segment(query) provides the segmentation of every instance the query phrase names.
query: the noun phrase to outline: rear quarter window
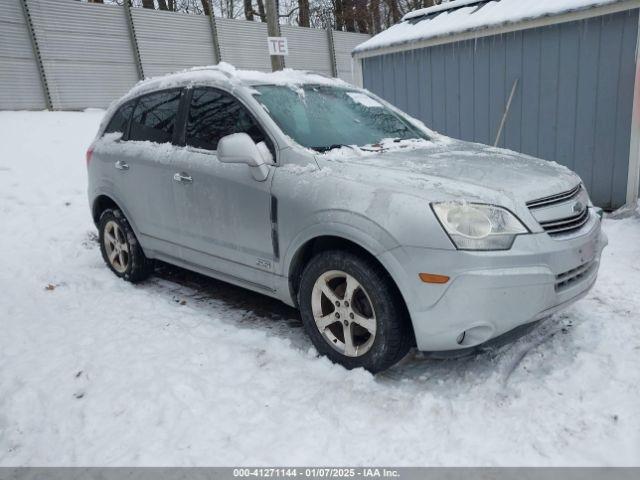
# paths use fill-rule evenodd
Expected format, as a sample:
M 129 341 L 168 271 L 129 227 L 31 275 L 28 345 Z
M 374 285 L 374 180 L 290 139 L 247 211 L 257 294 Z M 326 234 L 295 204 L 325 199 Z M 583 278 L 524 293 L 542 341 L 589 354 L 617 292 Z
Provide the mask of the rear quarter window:
M 149 141 L 156 143 L 170 143 L 173 138 L 181 95 L 181 90 L 171 90 L 151 94 L 140 97 L 133 113 L 129 136 L 128 140 Z
M 133 110 L 134 104 L 130 102 L 120 107 L 114 114 L 108 124 L 105 130 L 105 134 L 109 133 L 118 132 L 122 133 L 124 135 L 127 131 L 132 112 Z

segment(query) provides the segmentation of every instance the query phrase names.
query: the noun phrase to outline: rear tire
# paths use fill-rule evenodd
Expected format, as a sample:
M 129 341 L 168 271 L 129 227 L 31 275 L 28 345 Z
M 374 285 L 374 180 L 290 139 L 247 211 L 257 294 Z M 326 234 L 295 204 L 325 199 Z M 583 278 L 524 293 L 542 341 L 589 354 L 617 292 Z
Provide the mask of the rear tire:
M 134 283 L 146 279 L 153 272 L 154 262 L 146 257 L 129 223 L 120 209 L 107 209 L 101 214 L 98 225 L 100 249 L 104 260 L 107 265 L 117 276 Z
M 409 320 L 401 298 L 391 280 L 383 269 L 373 261 L 346 251 L 332 250 L 319 253 L 309 261 L 303 272 L 298 293 L 298 301 L 304 326 L 318 352 L 349 369 L 362 367 L 373 373 L 383 371 L 402 359 L 410 349 L 413 339 Z

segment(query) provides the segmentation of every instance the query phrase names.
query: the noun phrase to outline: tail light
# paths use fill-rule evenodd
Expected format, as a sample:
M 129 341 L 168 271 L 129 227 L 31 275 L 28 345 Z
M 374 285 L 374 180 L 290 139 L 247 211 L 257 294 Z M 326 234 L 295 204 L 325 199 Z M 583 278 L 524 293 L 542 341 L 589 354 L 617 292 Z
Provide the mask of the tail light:
M 94 150 L 93 146 L 90 146 L 86 152 L 86 163 L 87 167 L 88 167 L 91 161 Z

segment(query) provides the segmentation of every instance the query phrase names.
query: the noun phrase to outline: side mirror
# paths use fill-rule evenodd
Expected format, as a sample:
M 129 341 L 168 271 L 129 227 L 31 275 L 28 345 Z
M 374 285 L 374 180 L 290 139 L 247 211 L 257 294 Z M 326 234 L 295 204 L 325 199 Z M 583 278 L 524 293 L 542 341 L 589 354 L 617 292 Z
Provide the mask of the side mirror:
M 264 181 L 268 177 L 269 169 L 264 160 L 257 146 L 248 134 L 244 133 L 235 133 L 224 137 L 219 140 L 217 147 L 217 157 L 220 162 L 227 163 L 243 163 L 251 167 L 251 172 L 254 179 L 258 181 Z

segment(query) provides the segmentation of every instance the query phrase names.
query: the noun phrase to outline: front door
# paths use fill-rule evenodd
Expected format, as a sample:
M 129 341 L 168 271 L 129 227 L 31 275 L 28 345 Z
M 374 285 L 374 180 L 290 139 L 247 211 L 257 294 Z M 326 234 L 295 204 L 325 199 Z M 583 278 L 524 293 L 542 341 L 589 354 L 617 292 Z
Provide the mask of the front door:
M 207 267 L 231 281 L 250 285 L 258 289 L 271 289 L 273 285 L 273 274 L 276 257 L 271 230 L 271 200 L 270 191 L 274 168 L 266 180 L 260 183 L 253 178 L 247 165 L 221 163 L 216 156 L 217 142 L 223 137 L 233 133 L 246 132 L 257 143 L 264 142 L 264 154 L 271 157 L 274 152 L 270 141 L 246 107 L 230 94 L 218 89 L 201 87 L 190 92 L 184 142 L 188 157 L 179 157 L 174 164 L 175 169 L 173 189 L 183 247 L 181 253 L 182 259 L 189 263 Z

